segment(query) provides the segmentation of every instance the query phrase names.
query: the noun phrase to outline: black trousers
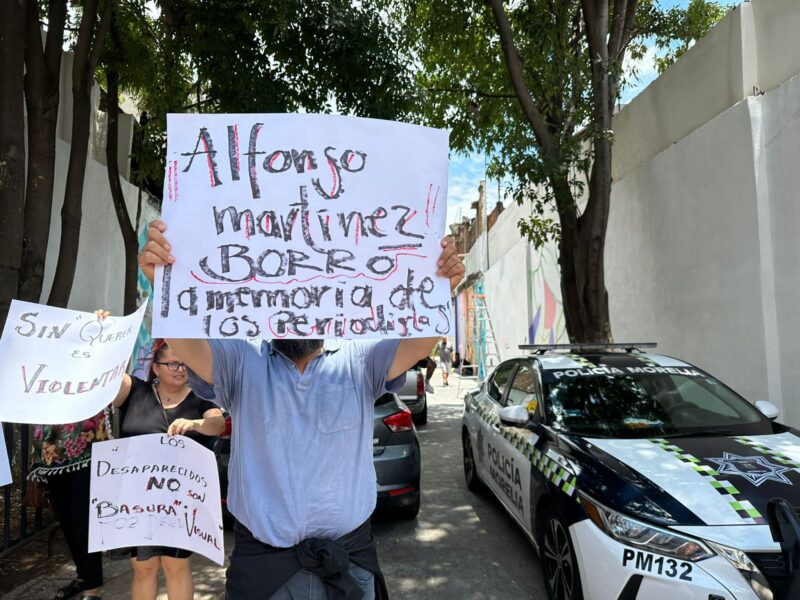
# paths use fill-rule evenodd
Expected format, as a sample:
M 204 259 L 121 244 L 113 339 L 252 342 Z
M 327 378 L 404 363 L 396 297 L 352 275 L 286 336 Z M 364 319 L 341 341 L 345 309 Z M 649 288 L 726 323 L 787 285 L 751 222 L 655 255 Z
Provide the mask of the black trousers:
M 90 468 L 86 467 L 75 471 L 48 476 L 46 485 L 50 501 L 60 523 L 77 572 L 77 578 L 83 580 L 85 589 L 93 589 L 103 585 L 102 552 L 88 553 L 90 496 Z

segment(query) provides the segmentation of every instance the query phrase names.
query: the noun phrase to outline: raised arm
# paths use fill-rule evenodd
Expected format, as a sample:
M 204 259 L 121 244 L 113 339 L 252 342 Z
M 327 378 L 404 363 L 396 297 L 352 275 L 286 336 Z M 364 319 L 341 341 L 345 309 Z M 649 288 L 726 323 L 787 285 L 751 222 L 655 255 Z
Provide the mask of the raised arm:
M 395 379 L 410 369 L 420 360 L 428 356 L 436 344 L 440 337 L 424 338 L 405 339 L 400 342 L 394 359 L 388 373 L 387 380 Z M 456 252 L 455 244 L 452 238 L 446 237 L 440 242 L 443 249 L 437 264 L 438 268 L 437 275 L 449 278 L 451 291 L 455 290 L 464 277 L 465 269 L 463 262 Z
M 164 235 L 167 227 L 163 221 L 155 220 L 150 223 L 148 229 L 148 241 L 143 247 L 138 257 L 138 264 L 145 276 L 153 283 L 155 267 L 175 263 L 175 258 L 171 254 L 171 247 Z M 166 339 L 167 343 L 173 351 L 192 371 L 209 384 L 213 384 L 213 359 L 211 349 L 207 341 L 203 339 Z

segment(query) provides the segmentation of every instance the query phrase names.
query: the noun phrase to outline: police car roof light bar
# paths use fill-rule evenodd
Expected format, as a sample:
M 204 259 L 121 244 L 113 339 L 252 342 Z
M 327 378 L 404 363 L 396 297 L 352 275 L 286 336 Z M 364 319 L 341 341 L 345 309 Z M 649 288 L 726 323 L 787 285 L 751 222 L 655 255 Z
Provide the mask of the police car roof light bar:
M 657 343 L 652 342 L 636 343 L 607 343 L 599 342 L 597 343 L 554 344 L 548 344 L 518 345 L 519 350 L 529 350 L 536 354 L 543 354 L 549 351 L 567 350 L 574 351 L 607 350 L 624 350 L 629 353 L 634 352 L 641 352 L 642 349 L 653 348 L 657 348 Z

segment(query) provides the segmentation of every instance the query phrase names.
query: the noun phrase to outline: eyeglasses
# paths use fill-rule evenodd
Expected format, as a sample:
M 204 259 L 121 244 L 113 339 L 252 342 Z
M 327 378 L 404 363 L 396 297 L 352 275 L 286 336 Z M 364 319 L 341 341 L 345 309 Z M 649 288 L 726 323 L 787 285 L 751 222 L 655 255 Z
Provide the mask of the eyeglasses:
M 169 371 L 174 371 L 183 370 L 187 369 L 185 363 L 181 362 L 173 361 L 164 362 L 158 361 L 154 362 L 159 365 L 166 366 Z

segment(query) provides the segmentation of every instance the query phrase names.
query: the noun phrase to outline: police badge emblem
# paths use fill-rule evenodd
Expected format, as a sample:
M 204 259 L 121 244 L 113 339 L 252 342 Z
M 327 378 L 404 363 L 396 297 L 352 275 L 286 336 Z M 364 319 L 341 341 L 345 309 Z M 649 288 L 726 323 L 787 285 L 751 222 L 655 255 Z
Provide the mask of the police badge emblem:
M 783 474 L 794 469 L 792 468 L 771 463 L 763 456 L 741 456 L 724 451 L 722 458 L 711 458 L 707 460 L 718 465 L 717 470 L 719 474 L 728 474 L 743 477 L 755 486 L 759 486 L 766 481 L 773 481 L 791 485 L 791 481 Z

